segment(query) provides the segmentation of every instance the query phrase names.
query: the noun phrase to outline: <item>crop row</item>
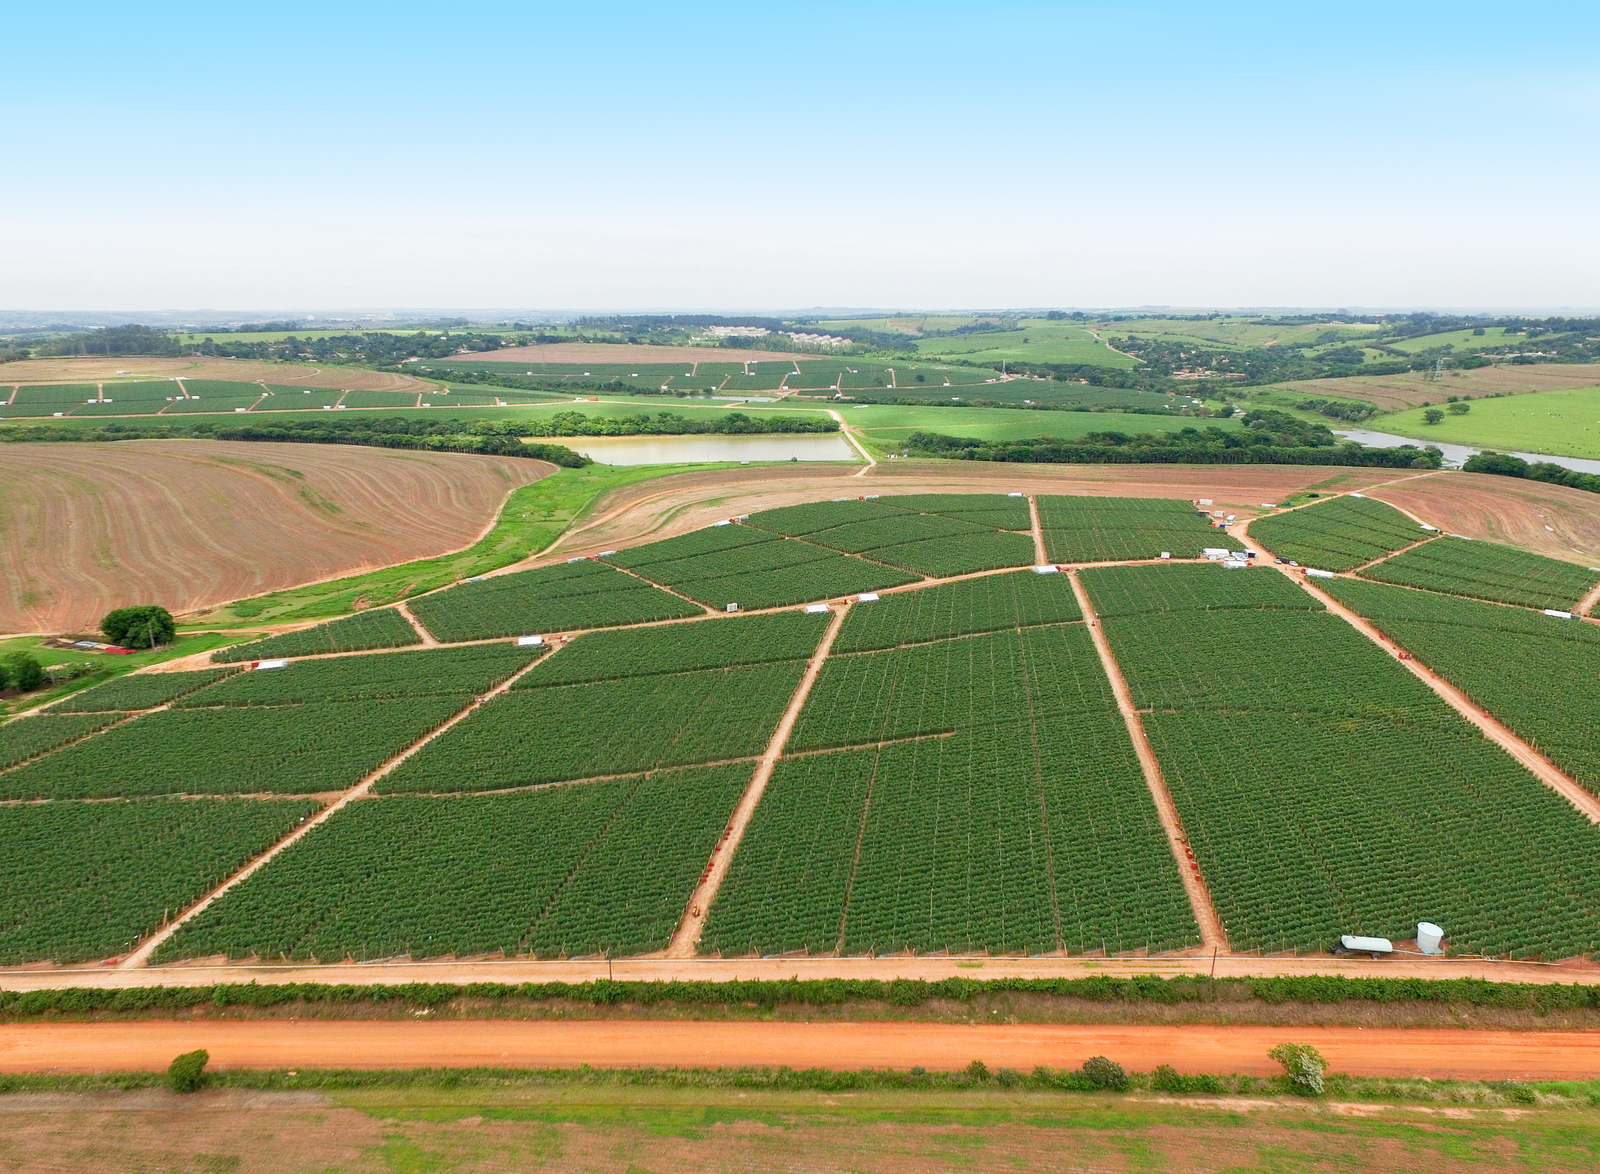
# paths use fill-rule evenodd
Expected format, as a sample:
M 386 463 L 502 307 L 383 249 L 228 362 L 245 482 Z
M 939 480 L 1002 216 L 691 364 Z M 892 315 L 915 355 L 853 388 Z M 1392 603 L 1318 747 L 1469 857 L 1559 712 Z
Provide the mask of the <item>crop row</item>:
M 367 700 L 447 694 L 480 694 L 500 683 L 547 650 L 542 648 L 497 644 L 332 657 L 302 660 L 280 668 L 244 672 L 181 699 L 180 708 L 269 705 L 319 701 Z
M 933 539 L 992 533 L 992 528 L 976 526 L 962 520 L 934 515 L 883 511 L 885 516 L 870 520 L 851 522 L 807 535 L 807 541 L 848 553 L 862 553 L 875 551 L 905 543 Z
M 802 542 L 783 540 L 768 545 L 795 549 L 784 552 L 791 560 L 808 551 L 804 560 L 773 567 L 761 566 L 753 559 L 734 559 L 741 551 L 652 566 L 640 572 L 716 609 L 735 602 L 745 609 L 776 607 L 873 591 L 915 581 L 918 576 L 857 557 L 838 554 Z M 747 569 L 735 569 L 742 563 Z
M 1308 566 L 1338 571 L 1347 571 L 1429 537 L 1430 533 L 1396 508 L 1375 499 L 1345 494 L 1304 508 L 1256 520 L 1251 525 L 1249 534 L 1277 556 L 1289 558 Z
M 1028 566 L 1034 562 L 1035 552 L 1032 536 L 971 527 L 968 533 L 893 545 L 868 552 L 866 557 L 936 578 L 1004 568 Z
M 448 798 L 394 797 L 353 803 L 206 911 L 176 936 L 157 960 L 221 953 L 234 957 L 356 959 L 537 953 L 542 956 L 639 953 L 664 947 L 748 777 L 748 770 L 723 768 L 674 772 L 649 778 L 551 788 L 511 795 Z
M 410 610 L 438 640 L 450 642 L 622 625 L 702 614 L 697 607 L 602 563 L 587 561 L 534 569 L 463 584 L 412 600 Z
M 81 715 L 38 715 L 13 719 L 0 725 L 0 771 L 73 742 L 120 719 L 122 715 L 115 713 L 93 713 Z
M 745 617 L 717 618 L 636 630 L 604 631 L 581 635 L 517 683 L 516 689 L 790 660 L 809 659 L 816 649 L 831 617 L 797 610 Z
M 1152 709 L 1143 720 L 1233 946 L 1242 949 L 1326 948 L 1340 931 L 1409 939 L 1419 919 L 1441 923 L 1457 951 L 1564 956 L 1600 947 L 1600 860 L 1594 827 L 1447 707 L 1428 688 L 1347 624 L 1325 613 L 1195 609 L 1109 619 L 1104 627 L 1137 702 Z
M 467 705 L 470 697 L 445 695 L 382 701 L 346 701 L 271 707 L 166 710 L 143 716 L 0 776 L 0 799 L 73 798 L 183 794 L 215 795 L 260 793 L 309 794 L 346 789 Z M 57 722 L 105 719 L 37 718 Z
M 761 755 L 799 681 L 804 662 L 792 662 L 516 690 L 489 702 L 379 781 L 383 792 L 418 791 L 440 793 L 493 790 Z
M 1516 604 L 1524 607 L 1569 610 L 1594 586 L 1600 576 L 1585 567 L 1489 542 L 1471 541 L 1452 536 L 1403 553 L 1362 572 L 1366 578 L 1445 593 Z
M 1036 499 L 1048 558 L 1057 563 L 1087 563 L 1156 558 L 1165 550 L 1180 558 L 1197 558 L 1204 547 L 1225 544 L 1189 502 L 1157 498 L 1141 499 L 1042 495 Z
M 773 543 L 776 537 L 770 531 L 749 526 L 728 524 L 708 526 L 689 533 L 623 550 L 607 556 L 606 562 L 628 569 L 639 570 L 661 563 L 669 563 L 744 547 Z
M 1336 579 L 1324 585 L 1328 591 L 1346 605 L 1374 622 L 1381 630 L 1500 719 L 1590 790 L 1600 793 L 1600 661 L 1600 630 L 1593 625 L 1559 620 L 1525 610 L 1348 579 Z
M 225 668 L 182 672 L 140 673 L 122 676 L 69 697 L 49 707 L 47 713 L 81 713 L 146 710 L 166 704 L 213 683 L 239 670 Z
M 1162 566 L 1093 568 L 1081 572 L 1081 578 L 1089 592 L 1096 612 L 1103 617 L 1144 613 L 1201 610 L 1264 609 L 1322 611 L 1322 603 L 1280 573 L 1268 573 L 1266 568 L 1236 570 L 1209 563 Z
M 1087 630 L 1075 624 L 981 634 L 954 640 L 828 658 L 788 741 L 792 751 L 867 744 L 889 739 L 1014 723 L 1028 718 L 1106 710 L 1111 704 L 1111 691 Z
M 421 639 L 412 626 L 395 608 L 380 608 L 357 613 L 338 620 L 224 649 L 213 654 L 212 661 L 218 663 L 407 647 L 421 644 Z
M 904 644 L 923 643 L 959 635 L 1080 619 L 1081 614 L 1068 576 L 1015 573 L 988 576 L 886 595 L 880 601 L 852 606 L 832 649 L 835 654 L 889 648 Z
M 307 801 L 251 801 L 235 800 L 157 800 L 128 803 L 59 803 L 0 806 L 0 966 L 47 960 L 66 965 L 121 953 L 287 833 L 317 806 Z
M 879 504 L 887 504 L 895 507 L 951 517 L 999 529 L 1024 532 L 1031 531 L 1032 517 L 1027 497 L 995 494 L 928 493 L 930 494 L 892 495 L 879 498 Z

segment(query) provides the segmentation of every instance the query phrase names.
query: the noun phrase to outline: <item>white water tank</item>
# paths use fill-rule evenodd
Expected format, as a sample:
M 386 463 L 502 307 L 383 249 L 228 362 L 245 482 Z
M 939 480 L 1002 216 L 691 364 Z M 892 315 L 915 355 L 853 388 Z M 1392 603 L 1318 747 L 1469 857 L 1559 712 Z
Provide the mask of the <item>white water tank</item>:
M 1421 922 L 1417 924 L 1416 939 L 1419 948 L 1424 954 L 1435 955 L 1443 953 L 1441 945 L 1443 930 L 1435 924 L 1427 922 Z
M 862 592 L 857 597 L 857 601 L 862 603 L 871 602 L 875 602 L 879 600 L 879 594 L 875 592 Z
M 1032 568 L 1035 573 L 1040 574 L 1053 574 L 1059 572 L 1059 566 L 1051 564 L 1037 565 Z

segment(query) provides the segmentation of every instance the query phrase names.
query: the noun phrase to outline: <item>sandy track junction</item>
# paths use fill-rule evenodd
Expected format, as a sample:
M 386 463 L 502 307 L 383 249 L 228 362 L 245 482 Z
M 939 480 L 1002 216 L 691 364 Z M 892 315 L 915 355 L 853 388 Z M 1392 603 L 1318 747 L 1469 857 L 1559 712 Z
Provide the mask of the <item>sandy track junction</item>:
M 494 520 L 510 490 L 548 474 L 554 466 L 526 459 L 341 446 L 186 440 L 0 446 L 0 480 L 9 488 L 0 498 L 0 632 L 62 631 L 93 627 L 108 609 L 133 602 L 158 602 L 175 613 L 205 608 L 241 597 L 451 552 L 471 543 Z
M 265 1021 L 38 1023 L 0 1025 L 0 1071 L 72 1073 L 163 1070 L 181 1052 L 204 1047 L 217 1068 L 348 1068 L 505 1067 L 512 1068 L 781 1066 L 846 1070 L 873 1068 L 956 1070 L 979 1058 L 992 1068 L 1075 1068 L 1092 1055 L 1107 1055 L 1132 1070 L 1148 1071 L 1165 1062 L 1182 1071 L 1271 1075 L 1282 1071 L 1266 1052 L 1289 1036 L 1320 1049 L 1333 1071 L 1365 1076 L 1426 1076 L 1437 1079 L 1592 1079 L 1600 1069 L 1600 1032 L 1526 1032 L 1457 1029 L 1231 1025 L 1227 1026 L 745 1022 L 452 1020 L 444 1022 L 342 1021 L 297 1022 Z

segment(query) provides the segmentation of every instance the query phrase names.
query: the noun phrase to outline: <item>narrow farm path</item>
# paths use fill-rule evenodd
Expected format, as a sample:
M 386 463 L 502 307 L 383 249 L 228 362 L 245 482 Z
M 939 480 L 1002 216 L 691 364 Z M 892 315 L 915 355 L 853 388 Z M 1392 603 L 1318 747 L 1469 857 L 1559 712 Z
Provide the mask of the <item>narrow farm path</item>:
M 1459 713 L 1531 772 L 1538 779 L 1568 801 L 1592 823 L 1600 823 L 1600 799 L 1582 786 L 1491 714 L 1474 703 L 1466 693 L 1411 656 L 1401 657 L 1402 648 L 1367 620 L 1290 568 L 1279 566 L 1280 571 L 1394 658 Z M 1248 521 L 1232 529 L 1237 537 L 1248 540 Z M 1261 548 L 1265 555 L 1272 557 L 1271 552 Z
M 1205 946 L 1217 953 L 1231 953 L 1224 928 L 1198 864 L 1190 848 L 1174 801 L 1164 779 L 1159 762 L 1144 730 L 1141 719 L 1092 603 L 1076 571 L 1068 571 L 1069 576 L 1086 623 L 1126 725 L 1158 814 L 1166 833 Z
M 723 839 L 714 850 L 707 868 L 691 896 L 684 914 L 665 952 L 668 958 L 689 959 L 694 957 L 703 929 L 706 914 L 711 907 L 746 828 L 760 800 L 797 718 L 849 611 L 847 603 L 837 608 L 762 756 L 745 791 L 731 816 Z
M 1363 571 L 1380 564 L 1399 555 L 1406 553 L 1430 542 L 1437 540 L 1438 535 L 1434 534 L 1389 552 L 1351 569 L 1345 574 L 1352 575 L 1358 575 Z
M 396 610 L 413 628 L 421 640 L 423 647 L 437 647 L 440 642 L 425 627 L 410 610 L 407 602 L 403 601 L 396 605 Z
M 834 409 L 827 409 L 828 413 L 839 423 L 841 431 L 847 440 L 860 454 L 866 464 L 851 475 L 857 477 L 866 476 L 879 463 L 872 456 L 851 426 L 840 412 Z
M 1034 555 L 1036 565 L 1043 566 L 1049 561 L 1042 533 L 1042 527 L 1037 502 L 1037 496 L 1030 494 L 1027 499 L 1029 506 L 1031 522 L 1031 530 L 1035 548 Z
M 160 930 L 149 937 L 116 967 L 123 970 L 145 967 L 157 949 L 179 929 L 231 889 L 255 873 L 314 828 L 324 823 L 350 803 L 367 795 L 376 783 L 425 746 L 465 719 L 490 700 L 509 691 L 517 681 L 559 651 L 561 646 L 557 645 L 549 655 L 538 658 L 487 692 L 475 698 L 470 704 L 360 780 L 333 802 L 217 886 Z
M 1585 617 L 1589 617 L 1591 613 L 1600 602 L 1600 583 L 1597 583 L 1575 606 L 1574 614 Z

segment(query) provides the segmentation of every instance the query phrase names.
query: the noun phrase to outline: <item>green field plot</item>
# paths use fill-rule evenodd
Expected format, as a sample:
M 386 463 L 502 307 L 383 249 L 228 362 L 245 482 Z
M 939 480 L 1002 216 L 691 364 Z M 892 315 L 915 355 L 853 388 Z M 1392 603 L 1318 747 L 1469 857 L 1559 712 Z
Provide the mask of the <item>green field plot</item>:
M 1107 618 L 1104 626 L 1143 720 L 1234 949 L 1326 949 L 1342 932 L 1410 939 L 1420 919 L 1441 924 L 1457 952 L 1565 957 L 1600 946 L 1600 856 L 1596 829 L 1456 714 L 1410 673 L 1335 615 L 1320 613 L 1194 608 Z M 1092 596 L 1104 571 L 1083 576 Z M 1139 571 L 1156 579 L 1171 573 L 1167 567 Z
M 1408 354 L 1448 346 L 1468 355 L 1492 347 L 1501 347 L 1517 343 L 1522 340 L 1520 335 L 1503 327 L 1483 327 L 1481 335 L 1472 328 L 1386 341 L 1383 345 L 1389 349 Z
M 1543 609 L 1570 610 L 1600 580 L 1600 576 L 1585 567 L 1490 542 L 1472 541 L 1450 536 L 1406 552 L 1362 571 L 1363 577 L 1428 590 Z
M 1384 416 L 1378 426 L 1387 431 L 1418 438 L 1463 444 L 1499 451 L 1516 451 L 1595 459 L 1600 459 L 1600 386 L 1473 399 L 1466 414 L 1459 415 L 1448 412 L 1438 424 L 1426 423 L 1423 407 Z
M 1375 623 L 1383 632 L 1502 721 L 1590 790 L 1600 793 L 1600 665 L 1600 628 L 1517 609 L 1349 579 L 1337 579 L 1321 584 L 1335 598 Z
M 257 411 L 285 411 L 318 410 L 332 407 L 346 394 L 343 389 L 308 388 L 274 384 L 267 386 L 271 396 L 257 407 Z
M 832 501 L 807 503 L 763 511 L 750 516 L 746 525 L 779 534 L 804 537 L 846 525 L 882 522 L 891 518 L 911 516 L 910 512 L 881 500 L 868 500 L 864 498 L 841 498 Z
M 1035 554 L 1032 536 L 984 529 L 976 532 L 898 544 L 869 551 L 866 557 L 935 578 L 1031 564 Z
M 238 670 L 223 668 L 198 671 L 142 673 L 123 676 L 75 694 L 49 707 L 48 713 L 89 713 L 145 710 L 167 704 L 230 675 Z
M 355 409 L 370 408 L 391 408 L 412 407 L 427 399 L 429 395 L 410 392 L 367 390 L 351 390 L 345 395 L 341 407 Z
M 213 663 L 231 663 L 243 661 L 414 646 L 421 643 L 421 638 L 409 622 L 394 608 L 379 608 L 357 613 L 342 619 L 220 650 L 212 655 Z
M 1249 533 L 1275 555 L 1289 558 L 1308 566 L 1338 571 L 1347 571 L 1434 536 L 1437 531 L 1428 531 L 1397 509 L 1374 499 L 1349 494 L 1303 508 L 1253 521 Z
M 1231 569 L 1212 563 L 1148 567 L 1114 567 L 1089 569 L 1082 573 L 1083 582 L 1090 587 L 1095 611 L 1104 617 L 1155 612 L 1179 612 L 1188 610 L 1281 609 L 1296 611 L 1323 611 L 1323 604 L 1282 574 L 1268 572 L 1268 568 Z
M 507 789 L 568 780 L 641 772 L 668 766 L 714 762 L 761 755 L 798 683 L 805 663 L 789 662 L 517 690 L 488 703 L 380 780 L 379 791 L 450 793 Z
M 236 800 L 143 801 L 136 803 L 61 803 L 0 806 L 0 965 L 13 966 L 44 960 L 65 964 L 109 957 L 123 952 L 294 828 L 317 805 L 304 801 L 248 801 Z
M 642 570 L 652 566 L 774 541 L 772 532 L 747 526 L 727 524 L 708 526 L 689 533 L 623 550 L 607 557 L 607 562 L 628 569 Z
M 916 345 L 918 353 L 925 356 L 957 356 L 968 361 L 997 367 L 1003 362 L 1079 364 L 1103 367 L 1126 368 L 1140 365 L 1136 360 L 1112 350 L 1086 327 L 1041 319 L 1024 319 L 1017 330 L 988 332 L 920 340 Z
M 163 405 L 162 415 L 184 415 L 214 413 L 228 413 L 253 407 L 263 396 L 259 388 L 255 395 L 237 396 L 206 395 L 184 399 L 178 399 L 169 404 Z
M 503 399 L 507 402 L 522 402 L 514 398 L 502 397 L 492 394 L 485 394 L 476 389 L 465 390 L 461 389 L 454 389 L 447 391 L 435 391 L 431 403 L 440 407 L 471 407 L 494 406 Z
M 868 520 L 850 522 L 806 535 L 807 541 L 847 553 L 862 553 L 909 542 L 917 542 L 928 539 L 991 533 L 992 529 L 956 519 L 929 514 L 917 514 L 879 510 L 881 516 Z
M 157 407 L 180 394 L 177 382 L 173 380 L 159 380 L 122 383 L 106 383 L 101 386 L 104 400 L 122 404 L 134 410 L 147 410 L 150 405 Z
M 165 710 L 141 717 L 0 776 L 0 798 L 88 798 L 149 795 L 312 794 L 346 789 L 465 707 L 470 696 L 428 696 L 385 701 L 354 701 L 271 707 Z M 67 722 L 90 718 L 28 719 Z
M 22 408 L 39 408 L 46 412 L 68 410 L 74 406 L 97 399 L 99 395 L 98 384 L 79 384 L 23 385 L 16 390 L 13 398 L 12 411 Z
M 777 361 L 763 361 L 749 364 L 748 373 L 734 373 L 723 385 L 723 393 L 761 392 L 778 389 L 788 377 L 796 376 L 793 363 Z
M 880 498 L 877 504 L 954 518 L 999 529 L 1027 532 L 1031 530 L 1032 519 L 1027 497 L 992 494 L 935 493 L 931 494 L 896 494 Z
M 167 407 L 164 401 L 147 401 L 109 400 L 75 405 L 70 410 L 70 415 L 76 417 L 102 417 L 152 415 Z
M 1041 495 L 1036 499 L 1047 555 L 1056 563 L 1086 563 L 1158 558 L 1163 551 L 1170 551 L 1174 558 L 1198 558 L 1203 547 L 1231 545 L 1231 540 L 1211 528 L 1190 502 L 1170 499 Z
M 1049 716 L 1103 710 L 1111 704 L 1111 691 L 1087 632 L 1080 624 L 997 632 L 882 651 L 831 657 L 825 663 L 790 737 L 789 748 L 796 751 L 874 743 L 883 740 L 966 730 Z
M 841 377 L 848 378 L 848 364 L 841 360 L 808 360 L 802 359 L 798 361 L 799 373 L 788 378 L 788 388 L 795 389 L 837 390 L 840 383 Z
M 835 654 L 873 650 L 934 641 L 953 636 L 1082 619 L 1069 577 L 1021 572 L 960 581 L 918 590 L 890 594 L 875 602 L 855 605 L 851 609 L 831 650 Z
M 255 382 L 183 379 L 182 386 L 189 396 L 205 399 L 216 398 L 257 398 L 267 389 L 261 384 Z M 178 382 L 173 381 L 169 394 L 179 395 Z
M 761 663 L 808 659 L 814 654 L 831 617 L 794 611 L 747 617 L 721 618 L 642 629 L 588 633 L 566 646 L 561 653 L 518 681 L 517 689 Z
M 91 713 L 82 715 L 39 715 L 13 719 L 0 725 L 0 770 L 15 766 L 73 742 L 120 719 L 121 715 L 116 713 Z
M 647 622 L 702 614 L 699 608 L 602 563 L 588 562 L 563 564 L 462 583 L 450 589 L 413 600 L 409 608 L 437 639 L 450 642 Z
M 988 367 L 950 365 L 925 362 L 901 363 L 895 365 L 895 381 L 898 389 L 935 390 L 947 387 L 966 388 L 982 385 L 996 379 L 996 372 Z
M 545 648 L 497 644 L 361 655 L 351 655 L 300 660 L 281 668 L 245 672 L 182 699 L 184 708 L 227 706 L 272 706 L 308 702 L 368 700 L 447 694 L 481 694 L 489 690 L 545 652 Z
M 545 789 L 512 795 L 449 798 L 395 797 L 354 803 L 199 916 L 157 955 L 159 960 L 216 954 L 322 960 L 521 954 L 630 954 L 664 948 L 748 776 L 748 768 L 677 771 L 652 777 Z

